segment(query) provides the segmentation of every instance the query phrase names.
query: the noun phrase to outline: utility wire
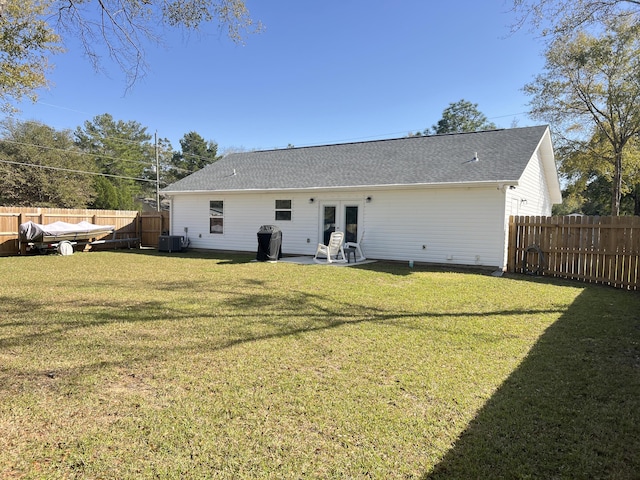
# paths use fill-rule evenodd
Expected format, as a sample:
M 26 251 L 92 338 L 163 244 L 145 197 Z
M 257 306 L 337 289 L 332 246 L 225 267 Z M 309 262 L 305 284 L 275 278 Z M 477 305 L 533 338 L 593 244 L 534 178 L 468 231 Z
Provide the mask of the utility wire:
M 295 147 L 305 147 L 346 143 L 364 141 L 375 141 L 379 139 L 396 138 L 397 135 L 405 135 L 409 132 L 422 132 L 425 127 L 418 129 L 408 129 L 408 130 L 375 135 L 371 135 L 363 137 L 357 137 L 346 139 L 334 140 L 327 142 L 317 142 L 302 144 L 296 144 Z M 527 114 L 530 112 L 518 112 L 520 113 L 515 113 L 497 116 L 487 117 L 487 120 L 512 117 Z M 282 146 L 278 146 L 271 148 L 275 150 L 289 148 Z
M 140 181 L 156 183 L 156 180 L 152 179 L 148 179 L 135 177 L 131 177 L 104 173 L 98 172 L 94 172 L 72 169 L 65 168 L 61 167 L 55 167 L 30 163 L 24 162 L 19 162 L 7 160 L 0 159 L 0 163 L 10 164 L 22 166 L 28 166 L 66 172 L 85 174 L 108 177 Z
M 155 165 L 155 161 L 151 161 L 147 162 L 141 161 L 124 159 L 105 155 L 82 151 L 78 152 L 68 149 L 63 149 L 35 144 L 15 141 L 0 138 L 1 141 L 18 145 L 36 147 L 69 153 L 79 154 L 102 158 L 127 162 L 134 162 L 146 165 Z M 138 146 L 142 146 L 144 148 L 155 149 L 156 145 L 149 143 L 142 143 L 138 141 L 115 137 L 102 137 L 101 140 L 111 140 Z M 183 157 L 191 157 L 199 160 L 212 161 L 211 157 L 207 157 L 187 152 L 170 151 L 171 155 L 172 156 L 177 153 Z M 56 130 L 52 127 L 48 127 L 47 125 L 40 122 L 28 120 L 22 123 L 30 123 L 47 127 Z M 177 171 L 193 173 L 192 171 L 175 167 Z M 213 143 L 218 146 L 216 142 L 211 142 Z
M 137 163 L 145 165 L 155 165 L 155 161 L 145 161 L 125 159 L 97 153 L 86 152 L 80 149 L 80 150 L 65 149 L 56 147 L 51 147 L 32 143 L 22 142 L 0 138 L 0 142 L 8 143 L 23 146 L 33 147 L 73 154 L 90 156 L 99 158 L 132 163 Z M 180 155 L 196 158 L 202 160 L 212 160 L 211 157 L 205 157 L 187 152 L 180 152 Z M 154 149 L 156 145 L 150 144 L 143 144 L 142 147 L 149 149 Z M 135 145 L 140 145 L 133 141 L 127 141 Z M 184 171 L 188 170 L 180 169 Z
M 149 165 L 153 166 L 154 162 L 149 161 L 133 160 L 115 157 L 107 155 L 99 154 L 78 150 L 66 149 L 35 144 L 4 139 L 0 139 L 0 142 L 3 142 L 23 146 L 40 148 L 45 150 L 56 151 L 78 155 L 82 155 L 95 157 L 117 161 L 142 164 L 143 165 Z

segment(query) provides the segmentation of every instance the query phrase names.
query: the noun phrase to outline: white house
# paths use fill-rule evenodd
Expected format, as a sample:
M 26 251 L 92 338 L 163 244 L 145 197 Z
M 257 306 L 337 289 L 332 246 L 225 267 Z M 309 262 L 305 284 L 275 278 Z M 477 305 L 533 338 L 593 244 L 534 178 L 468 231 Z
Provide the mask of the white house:
M 552 206 L 562 200 L 550 134 L 547 125 L 469 133 L 439 135 L 231 154 L 164 189 L 171 203 L 171 235 L 187 235 L 193 248 L 256 252 L 257 232 L 262 225 L 276 225 L 282 230 L 282 250 L 285 255 L 314 255 L 318 243 L 325 243 L 332 228 L 345 231 L 346 241 L 360 240 L 367 258 L 505 268 L 506 263 L 509 215 L 550 215 Z

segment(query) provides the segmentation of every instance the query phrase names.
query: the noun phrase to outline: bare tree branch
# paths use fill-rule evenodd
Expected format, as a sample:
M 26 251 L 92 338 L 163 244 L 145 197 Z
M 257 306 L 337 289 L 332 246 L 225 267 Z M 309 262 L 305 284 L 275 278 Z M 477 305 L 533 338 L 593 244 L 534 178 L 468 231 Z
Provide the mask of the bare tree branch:
M 511 10 L 516 16 L 516 20 L 511 26 L 512 33 L 528 25 L 535 30 L 540 30 L 543 36 L 555 38 L 592 25 L 601 24 L 614 17 L 631 15 L 636 16 L 640 13 L 640 0 L 513 0 L 513 6 Z
M 101 53 L 108 56 L 126 76 L 126 90 L 130 89 L 136 82 L 147 74 L 149 67 L 146 61 L 145 47 L 149 44 L 159 45 L 163 42 L 159 30 L 164 26 L 196 31 L 209 23 L 217 23 L 218 28 L 226 27 L 228 36 L 232 41 L 242 43 L 245 33 L 253 33 L 261 31 L 263 25 L 252 20 L 243 0 L 128 0 L 52 0 L 57 6 L 56 25 L 60 31 L 67 35 L 79 38 L 85 53 L 96 71 L 103 71 L 104 65 Z

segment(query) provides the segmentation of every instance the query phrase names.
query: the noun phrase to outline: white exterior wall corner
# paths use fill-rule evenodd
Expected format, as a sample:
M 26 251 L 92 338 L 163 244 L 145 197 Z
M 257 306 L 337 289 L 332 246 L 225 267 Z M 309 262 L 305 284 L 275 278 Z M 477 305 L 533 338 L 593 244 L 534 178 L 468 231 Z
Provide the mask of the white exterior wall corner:
M 545 163 L 542 158 L 540 149 L 537 149 L 525 169 L 515 189 L 505 189 L 505 237 L 504 266 L 507 265 L 509 224 L 509 217 L 513 215 L 530 216 L 550 216 L 552 212 L 553 201 L 551 189 L 555 187 L 549 185 L 548 180 L 550 173 L 545 170 Z M 557 175 L 555 169 L 552 175 Z
M 551 196 L 550 189 L 544 169 L 544 165 L 538 151 L 536 151 L 520 178 L 518 186 L 513 193 L 513 198 L 518 199 L 519 205 L 516 213 L 511 213 L 514 215 L 532 215 L 547 216 L 551 214 L 553 204 Z
M 551 134 L 548 126 L 536 150 L 536 154 L 541 162 L 541 166 L 545 179 L 546 190 L 550 197 L 551 204 L 558 204 L 562 203 L 562 195 L 556 162 L 551 139 Z

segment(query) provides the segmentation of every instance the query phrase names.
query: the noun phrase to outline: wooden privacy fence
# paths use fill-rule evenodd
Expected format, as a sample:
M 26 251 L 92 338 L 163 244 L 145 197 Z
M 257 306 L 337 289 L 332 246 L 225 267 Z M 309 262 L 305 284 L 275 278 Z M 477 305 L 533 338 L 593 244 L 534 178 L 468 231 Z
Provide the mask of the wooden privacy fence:
M 163 211 L 159 212 L 145 212 L 139 213 L 140 236 L 141 246 L 152 247 L 158 247 L 159 240 L 159 236 L 165 234 L 169 234 L 169 221 L 170 217 L 168 211 Z
M 0 207 L 0 255 L 14 255 L 20 253 L 19 242 L 19 225 L 31 221 L 41 224 L 47 224 L 59 221 L 70 223 L 78 223 L 84 220 L 97 225 L 115 225 L 115 239 L 135 238 L 141 246 L 157 247 L 159 236 L 169 230 L 169 217 L 168 212 L 145 212 L 112 210 L 68 209 L 17 207 Z M 117 242 L 112 242 L 111 246 L 117 246 Z
M 544 275 L 578 280 L 591 283 L 599 283 L 630 290 L 640 290 L 640 216 L 608 217 L 572 216 L 534 217 L 513 215 L 510 219 L 509 234 L 508 271 L 513 272 Z

